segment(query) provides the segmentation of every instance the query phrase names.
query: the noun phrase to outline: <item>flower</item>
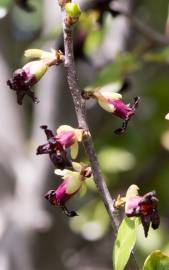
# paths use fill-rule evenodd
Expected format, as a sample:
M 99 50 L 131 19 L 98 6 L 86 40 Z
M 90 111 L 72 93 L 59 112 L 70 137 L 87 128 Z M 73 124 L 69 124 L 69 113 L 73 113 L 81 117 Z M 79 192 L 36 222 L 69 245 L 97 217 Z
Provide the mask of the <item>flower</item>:
M 91 176 L 91 168 L 87 166 L 82 165 L 79 163 L 75 163 L 74 161 L 73 166 L 75 170 L 76 168 L 76 171 L 66 170 L 68 169 L 62 170 L 58 170 L 60 169 L 55 170 L 55 174 L 62 176 L 63 182 L 58 186 L 56 190 L 52 190 L 48 191 L 45 195 L 45 197 L 52 205 L 56 205 L 60 206 L 62 210 L 67 216 L 72 217 L 77 215 L 76 211 L 68 210 L 65 204 L 71 198 L 81 189 L 83 184 L 84 184 L 85 179 Z
M 81 142 L 84 136 L 87 136 L 87 132 L 83 129 L 79 128 L 79 129 L 72 128 L 71 126 L 65 125 L 60 126 L 57 130 L 57 134 L 55 136 L 51 130 L 49 130 L 47 126 L 44 125 L 40 127 L 44 130 L 47 137 L 48 143 L 41 145 L 37 148 L 37 155 L 42 154 L 49 154 L 51 160 L 54 164 L 55 165 L 61 169 L 65 168 L 66 167 L 71 167 L 71 162 L 67 159 L 66 154 L 66 148 L 70 148 L 71 157 L 74 159 L 77 157 L 78 153 L 78 142 Z
M 84 129 L 80 128 L 72 128 L 71 126 L 67 125 L 61 125 L 57 130 L 57 136 L 56 136 L 58 141 L 62 144 L 64 148 L 66 148 L 70 147 L 70 149 L 71 157 L 75 160 L 78 154 L 78 142 L 80 142 L 89 134 Z
M 46 51 L 38 49 L 30 49 L 25 51 L 24 55 L 28 58 L 34 59 L 38 59 L 38 60 L 27 63 L 23 68 L 19 69 L 16 70 L 13 74 L 13 78 L 9 80 L 8 79 L 7 84 L 12 90 L 16 91 L 17 99 L 19 105 L 22 105 L 22 101 L 25 95 L 28 95 L 32 99 L 34 103 L 39 103 L 38 99 L 34 96 L 34 94 L 31 89 L 42 77 L 46 72 L 48 68 L 54 65 L 58 65 L 63 62 L 64 62 L 64 56 L 62 52 L 51 49 L 51 52 Z
M 135 97 L 134 100 L 134 105 L 126 104 L 122 101 L 122 95 L 119 94 L 114 92 L 109 89 L 105 88 L 101 88 L 101 89 L 94 91 L 93 93 L 89 93 L 89 97 L 90 95 L 95 98 L 96 98 L 99 104 L 103 109 L 124 120 L 122 127 L 116 130 L 115 132 L 116 134 L 120 134 L 124 133 L 127 127 L 128 123 L 131 118 L 135 113 L 135 110 L 138 105 L 139 99 L 139 97 Z
M 129 196 L 126 201 L 125 208 L 125 212 L 128 217 L 140 217 L 142 225 L 143 225 L 145 236 L 146 238 L 148 235 L 149 228 L 150 226 L 150 222 L 153 229 L 157 229 L 158 228 L 160 223 L 160 219 L 157 208 L 157 204 L 158 200 L 154 191 L 147 193 L 143 196 L 135 195 L 137 196 Z
M 40 127 L 44 130 L 47 137 L 48 142 L 45 144 L 39 146 L 36 153 L 37 155 L 42 154 L 49 154 L 49 156 L 54 165 L 61 169 L 63 169 L 66 167 L 71 167 L 71 161 L 68 160 L 65 149 L 64 150 L 64 146 L 58 139 L 56 135 L 55 137 L 53 133 L 48 127 L 44 125 Z
M 25 95 L 29 96 L 33 101 L 34 103 L 38 103 L 39 102 L 37 98 L 35 96 L 31 89 L 31 87 L 35 85 L 41 78 L 44 75 L 48 68 L 47 64 L 43 63 L 45 62 L 41 60 L 37 61 L 33 61 L 28 63 L 21 69 L 17 69 L 13 74 L 13 78 L 7 81 L 7 85 L 13 90 L 16 91 L 18 105 L 22 105 L 22 102 Z

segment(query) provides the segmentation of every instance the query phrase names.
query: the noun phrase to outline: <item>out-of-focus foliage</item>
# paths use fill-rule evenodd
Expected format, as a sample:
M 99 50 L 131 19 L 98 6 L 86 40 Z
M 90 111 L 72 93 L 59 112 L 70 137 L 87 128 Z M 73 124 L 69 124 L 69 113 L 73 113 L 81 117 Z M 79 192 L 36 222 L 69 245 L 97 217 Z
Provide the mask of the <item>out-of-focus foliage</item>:
M 0 19 L 1 19 L 7 15 L 8 11 L 9 7 L 10 8 L 12 1 L 10 0 L 0 0 Z
M 79 234 L 87 240 L 91 241 L 95 241 L 103 237 L 106 232 L 107 232 L 109 224 L 109 218 L 102 203 L 96 200 L 92 200 L 84 206 L 86 207 L 82 207 L 79 212 L 78 211 L 79 216 L 78 220 L 72 219 L 70 221 L 70 226 L 74 232 L 78 233 Z

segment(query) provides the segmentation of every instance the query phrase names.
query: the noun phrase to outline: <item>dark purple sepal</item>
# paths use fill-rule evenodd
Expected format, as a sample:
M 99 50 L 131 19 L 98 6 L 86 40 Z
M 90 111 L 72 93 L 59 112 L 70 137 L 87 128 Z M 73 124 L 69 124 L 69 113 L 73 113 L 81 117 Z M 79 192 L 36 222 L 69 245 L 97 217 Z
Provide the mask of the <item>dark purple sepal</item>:
M 34 103 L 38 103 L 39 101 L 35 96 L 31 89 L 32 86 L 37 82 L 36 77 L 25 72 L 25 70 L 21 69 L 17 69 L 13 74 L 13 75 L 12 79 L 8 80 L 7 79 L 7 84 L 10 88 L 11 89 L 16 92 L 17 97 L 17 101 L 19 105 L 22 105 L 22 102 L 25 95 L 29 96 L 33 101 Z
M 49 157 L 52 162 L 57 168 L 62 169 L 67 168 L 71 168 L 72 166 L 72 165 L 71 161 L 67 158 L 67 154 L 61 143 L 57 140 L 57 136 L 54 136 L 52 130 L 48 129 L 47 125 L 43 125 L 42 124 L 41 129 L 43 129 L 46 135 L 48 142 L 45 144 L 38 146 L 36 153 L 37 155 L 44 154 L 49 154 Z

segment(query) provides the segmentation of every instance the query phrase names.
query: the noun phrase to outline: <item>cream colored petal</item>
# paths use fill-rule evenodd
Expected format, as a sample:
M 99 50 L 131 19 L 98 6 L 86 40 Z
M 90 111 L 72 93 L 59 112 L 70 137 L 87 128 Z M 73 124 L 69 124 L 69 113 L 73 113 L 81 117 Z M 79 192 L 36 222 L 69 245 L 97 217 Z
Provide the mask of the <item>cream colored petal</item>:
M 57 130 L 57 134 L 59 135 L 61 133 L 67 131 L 71 131 L 75 129 L 68 125 L 61 125 Z
M 126 195 L 126 199 L 130 199 L 128 198 L 134 197 L 139 195 L 138 190 L 139 192 L 139 187 L 137 185 L 133 184 L 128 188 Z
M 72 159 L 76 159 L 78 154 L 78 143 L 76 140 L 75 142 L 70 148 L 70 152 Z
M 75 129 L 76 139 L 77 137 L 78 142 L 81 142 L 83 137 L 83 129 Z
M 54 172 L 55 174 L 60 176 L 64 176 L 70 171 L 65 169 L 63 170 L 59 169 L 55 169 Z
M 78 172 L 82 172 L 81 171 L 83 167 L 80 163 L 76 162 L 72 162 L 73 169 Z
M 110 98 L 110 99 L 117 100 L 122 99 L 122 96 L 120 94 L 112 92 L 108 92 L 104 91 L 105 92 L 100 91 L 101 95 L 107 99 Z
M 107 102 L 102 101 L 98 100 L 99 105 L 105 110 L 111 113 L 113 113 L 115 111 L 115 107 L 111 104 L 110 104 Z
M 104 91 L 107 92 L 116 93 L 120 91 L 118 90 L 120 90 L 122 86 L 122 82 L 118 81 L 116 82 L 112 82 L 114 83 L 107 84 L 101 87 L 99 90 L 100 91 L 103 93 Z
M 53 54 L 51 52 L 45 51 L 38 49 L 29 49 L 25 51 L 24 54 L 25 57 L 32 59 L 36 58 L 36 59 L 40 58 L 38 59 L 48 59 L 53 58 Z
M 169 113 L 167 113 L 165 117 L 166 120 L 169 120 Z
M 71 194 L 77 191 L 78 191 L 82 184 L 81 177 L 80 173 L 76 173 L 76 172 L 74 173 L 70 176 L 67 178 L 67 184 L 66 193 Z

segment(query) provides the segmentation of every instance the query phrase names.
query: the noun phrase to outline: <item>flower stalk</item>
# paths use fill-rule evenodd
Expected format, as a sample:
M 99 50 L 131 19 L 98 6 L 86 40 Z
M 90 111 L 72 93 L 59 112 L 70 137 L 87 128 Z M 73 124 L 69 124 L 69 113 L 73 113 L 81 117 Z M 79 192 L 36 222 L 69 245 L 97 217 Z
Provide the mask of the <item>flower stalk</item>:
M 62 8 L 63 33 L 64 35 L 65 61 L 64 63 L 65 67 L 67 80 L 68 84 L 73 100 L 79 127 L 84 129 L 89 132 L 88 124 L 86 118 L 85 101 L 82 97 L 81 90 L 79 86 L 78 81 L 74 60 L 73 47 L 72 29 L 70 25 L 65 24 L 65 12 Z M 112 199 L 105 182 L 101 174 L 96 154 L 91 136 L 87 136 L 83 143 L 85 151 L 90 162 L 91 167 L 94 181 L 100 194 L 110 218 L 111 224 L 113 229 L 113 233 L 114 237 L 116 236 L 119 222 L 114 208 Z M 125 269 L 132 270 L 137 270 L 138 267 L 134 256 L 132 252 L 127 268 Z

